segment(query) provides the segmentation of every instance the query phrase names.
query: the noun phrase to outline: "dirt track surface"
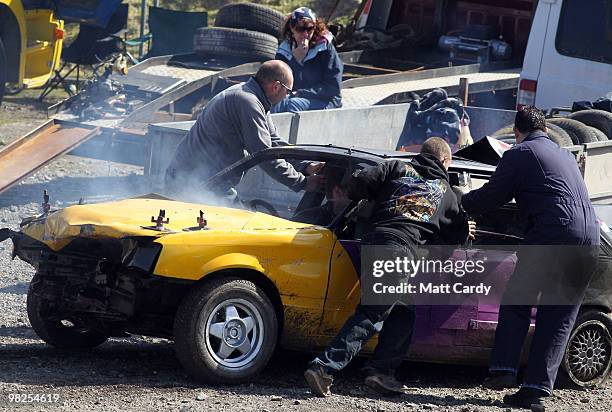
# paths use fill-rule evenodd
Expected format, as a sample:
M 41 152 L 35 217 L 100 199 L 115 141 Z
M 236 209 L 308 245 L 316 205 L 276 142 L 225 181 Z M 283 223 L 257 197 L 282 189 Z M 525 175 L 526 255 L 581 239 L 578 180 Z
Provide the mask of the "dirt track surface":
M 326 399 L 312 397 L 302 377 L 302 372 L 311 355 L 282 351 L 278 352 L 267 369 L 251 383 L 237 386 L 214 386 L 198 384 L 186 375 L 174 355 L 172 342 L 136 336 L 124 339 L 113 339 L 90 352 L 64 352 L 53 349 L 39 340 L 29 325 L 25 304 L 28 285 L 34 270 L 22 261 L 10 259 L 12 246 L 9 240 L 0 244 L 0 410 L 135 411 L 153 410 L 186 411 L 351 411 L 355 410 L 374 411 L 508 411 L 501 401 L 503 393 L 477 388 L 486 373 L 486 368 L 405 363 L 398 374 L 413 390 L 409 395 L 398 398 L 379 398 L 365 389 L 359 374 L 360 359 L 339 375 L 333 388 L 334 396 Z M 68 156 L 52 163 L 21 184 L 0 195 L 0 227 L 17 228 L 21 219 L 38 213 L 43 189 L 49 189 L 52 207 L 63 207 L 77 202 L 82 196 L 90 202 L 123 197 L 146 192 L 141 168 Z M 561 389 L 556 391 L 548 411 L 609 411 L 612 407 L 612 382 L 608 381 L 603 389 L 588 391 Z M 0 136 L 7 139 L 14 138 L 42 123 L 45 118 L 33 109 L 24 109 L 29 114 L 12 127 L 0 124 Z M 58 394 L 62 398 L 56 403 L 9 403 L 10 394 Z M 4 105 L 0 111 L 6 116 Z M 14 107 L 13 114 L 21 110 Z

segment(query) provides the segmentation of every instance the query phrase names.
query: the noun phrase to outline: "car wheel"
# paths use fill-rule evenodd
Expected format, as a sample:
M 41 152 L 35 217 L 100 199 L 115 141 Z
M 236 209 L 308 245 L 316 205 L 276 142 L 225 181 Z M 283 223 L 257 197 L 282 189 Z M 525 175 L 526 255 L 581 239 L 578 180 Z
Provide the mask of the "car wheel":
M 274 351 L 277 340 L 278 326 L 276 314 L 273 306 L 263 290 L 250 281 L 236 278 L 217 278 L 203 282 L 188 294 L 177 311 L 174 326 L 175 347 L 177 356 L 184 368 L 195 378 L 211 383 L 235 384 L 246 381 L 262 370 L 267 364 Z
M 0 105 L 2 102 L 6 85 L 6 76 L 7 70 L 6 53 L 1 38 L 0 40 Z
M 579 314 L 567 345 L 563 360 L 563 368 L 572 382 L 581 387 L 594 387 L 603 383 L 609 374 L 612 367 L 612 318 L 603 312 L 594 310 L 589 310 Z
M 278 45 L 278 42 L 276 38 L 268 34 L 240 29 L 216 27 L 211 28 L 205 27 L 197 29 L 194 39 L 194 52 L 205 57 L 214 57 L 221 58 L 225 57 L 240 58 L 250 61 L 263 61 L 274 59 Z
M 579 121 L 589 126 L 597 128 L 601 131 L 606 135 L 608 139 L 612 139 L 612 113 L 606 111 L 593 109 L 591 110 L 583 110 L 572 113 L 568 116 L 568 118 Z
M 109 336 L 89 328 L 79 326 L 77 321 L 68 318 L 63 319 L 54 312 L 52 302 L 40 297 L 35 291 L 33 286 L 38 282 L 35 276 L 29 288 L 27 298 L 27 312 L 30 323 L 37 335 L 46 343 L 60 349 L 88 349 L 98 346 L 107 340 Z
M 269 34 L 278 38 L 284 21 L 285 16 L 281 13 L 269 7 L 262 5 L 250 3 L 240 3 L 236 4 L 228 4 L 219 9 L 215 21 L 215 26 L 219 27 L 236 28 L 245 29 Z

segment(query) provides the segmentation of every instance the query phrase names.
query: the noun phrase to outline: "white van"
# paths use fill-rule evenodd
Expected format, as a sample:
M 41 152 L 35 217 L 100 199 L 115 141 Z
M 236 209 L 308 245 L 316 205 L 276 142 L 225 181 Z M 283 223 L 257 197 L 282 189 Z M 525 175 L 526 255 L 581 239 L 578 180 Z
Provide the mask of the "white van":
M 571 106 L 572 102 L 582 100 L 592 101 L 612 91 L 612 0 L 539 0 L 535 15 L 533 19 L 520 79 L 517 105 L 533 105 L 545 109 Z

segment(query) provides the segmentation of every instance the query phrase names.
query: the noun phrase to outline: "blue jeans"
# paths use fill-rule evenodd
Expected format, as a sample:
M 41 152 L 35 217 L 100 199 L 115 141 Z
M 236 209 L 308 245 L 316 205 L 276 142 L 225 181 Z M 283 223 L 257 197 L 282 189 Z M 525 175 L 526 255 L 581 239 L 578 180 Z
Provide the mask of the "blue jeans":
M 407 355 L 410 347 L 416 317 L 414 305 L 399 303 L 392 305 L 364 305 L 360 303 L 356 308 L 355 312 L 346 322 L 340 331 L 327 348 L 314 359 L 311 364 L 322 366 L 328 374 L 343 370 L 361 350 L 364 344 L 378 332 L 379 338 L 374 354 L 366 363 L 364 370 L 365 374 L 379 373 L 387 375 L 394 375 L 396 369 Z M 374 234 L 370 236 L 365 235 L 362 244 L 394 246 L 408 254 L 405 245 L 393 238 Z
M 271 108 L 271 113 L 278 113 L 289 112 L 293 113 L 301 111 L 318 110 L 324 109 L 331 108 L 330 103 L 321 100 L 304 98 L 302 97 L 286 97 L 286 98 Z

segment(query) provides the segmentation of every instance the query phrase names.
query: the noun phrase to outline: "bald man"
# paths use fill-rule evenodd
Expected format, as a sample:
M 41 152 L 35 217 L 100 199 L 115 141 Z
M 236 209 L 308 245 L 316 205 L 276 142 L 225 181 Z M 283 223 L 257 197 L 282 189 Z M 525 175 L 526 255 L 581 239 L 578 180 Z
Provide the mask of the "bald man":
M 255 76 L 244 83 L 232 86 L 212 98 L 188 133 L 179 144 L 165 175 L 166 193 L 180 196 L 181 192 L 198 190 L 206 180 L 225 168 L 251 154 L 270 147 L 287 145 L 278 136 L 270 115 L 270 108 L 285 98 L 291 90 L 293 83 L 292 71 L 286 63 L 278 60 L 264 62 Z M 309 164 L 304 170 L 304 174 L 298 171 L 289 163 L 281 158 L 261 165 L 263 169 L 273 178 L 296 192 L 301 190 L 316 191 L 321 189 L 322 178 L 313 175 L 318 169 L 315 164 Z M 223 193 L 235 192 L 233 188 L 240 180 L 241 176 L 233 176 L 223 183 L 223 188 L 216 188 Z

